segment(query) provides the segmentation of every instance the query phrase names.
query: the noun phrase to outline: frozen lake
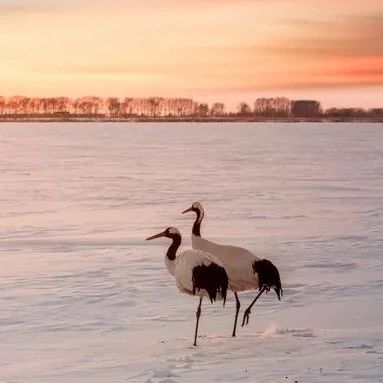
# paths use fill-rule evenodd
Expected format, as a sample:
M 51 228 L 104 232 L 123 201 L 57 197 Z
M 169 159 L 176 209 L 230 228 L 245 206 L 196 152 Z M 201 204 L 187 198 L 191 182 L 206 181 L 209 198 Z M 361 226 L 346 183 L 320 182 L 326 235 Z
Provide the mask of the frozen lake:
M 345 382 L 375 383 L 383 380 L 383 124 L 77 124 L 47 124 L 0 124 L 0 382 L 18 383 L 223 382 Z M 179 214 L 196 199 L 204 204 L 206 215 L 202 228 L 203 235 L 220 242 L 241 245 L 273 261 L 280 268 L 285 295 L 280 303 L 274 294 L 265 295 L 253 310 L 248 328 L 239 328 L 237 339 L 230 338 L 235 303 L 231 292 L 225 308 L 205 302 L 202 308 L 199 347 L 191 347 L 198 299 L 180 294 L 164 266 L 165 241 L 144 242 L 144 238 L 170 226 L 177 226 L 184 235 L 183 248 L 189 247 L 193 218 Z M 243 309 L 251 302 L 254 292 L 240 294 Z

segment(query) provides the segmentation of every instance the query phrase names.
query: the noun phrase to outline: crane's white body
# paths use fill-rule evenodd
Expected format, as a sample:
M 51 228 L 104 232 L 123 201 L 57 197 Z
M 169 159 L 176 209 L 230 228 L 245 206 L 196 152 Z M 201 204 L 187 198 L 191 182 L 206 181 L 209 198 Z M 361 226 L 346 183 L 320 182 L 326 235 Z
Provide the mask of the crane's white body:
M 229 289 L 234 292 L 258 289 L 258 276 L 253 270 L 253 262 L 261 259 L 246 249 L 237 246 L 223 245 L 213 242 L 192 234 L 192 247 L 197 250 L 209 253 L 220 261 L 225 269 L 229 280 Z
M 182 237 L 178 229 L 170 227 L 164 231 L 147 238 L 145 240 L 151 240 L 162 237 L 172 239 L 172 243 L 169 247 L 165 256 L 165 265 L 170 274 L 175 277 L 177 287 L 182 292 L 191 295 L 199 295 L 199 302 L 196 314 L 196 323 L 194 339 L 194 346 L 197 346 L 198 327 L 201 314 L 201 305 L 204 296 L 208 296 L 212 304 L 218 298 L 222 297 L 225 305 L 228 285 L 228 276 L 221 262 L 213 256 L 201 250 L 187 250 L 182 252 L 177 255 L 177 252 L 182 241 Z
M 273 288 L 277 294 L 279 301 L 283 292 L 279 272 L 275 265 L 270 261 L 266 259 L 262 259 L 246 249 L 240 247 L 228 245 L 222 245 L 205 239 L 201 237 L 201 225 L 204 215 L 204 210 L 200 202 L 194 202 L 192 206 L 183 211 L 182 214 L 189 212 L 196 212 L 196 218 L 192 230 L 192 247 L 197 250 L 201 250 L 210 253 L 221 261 L 226 272 L 228 283 L 228 288 L 233 291 L 236 301 L 236 312 L 232 336 L 236 337 L 236 329 L 240 303 L 237 292 L 249 290 L 254 290 L 259 289 L 259 292 L 250 305 L 245 311 L 242 323 L 243 326 L 248 323 L 252 307 L 263 293 Z
M 169 273 L 175 277 L 177 287 L 182 292 L 193 296 L 193 269 L 197 266 L 208 266 L 214 263 L 223 268 L 222 262 L 212 255 L 205 252 L 205 251 L 191 249 L 182 252 L 173 260 L 171 260 L 165 255 L 165 264 Z M 208 296 L 207 290 L 201 289 L 194 294 L 200 297 Z

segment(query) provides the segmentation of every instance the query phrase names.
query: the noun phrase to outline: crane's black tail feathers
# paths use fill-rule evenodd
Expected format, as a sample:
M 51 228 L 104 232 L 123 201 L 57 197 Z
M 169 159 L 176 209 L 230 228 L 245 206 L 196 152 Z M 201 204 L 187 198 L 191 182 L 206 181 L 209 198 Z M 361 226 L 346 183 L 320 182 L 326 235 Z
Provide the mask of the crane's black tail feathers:
M 259 289 L 265 286 L 268 290 L 272 287 L 275 291 L 279 300 L 281 300 L 281 296 L 283 296 L 283 291 L 279 272 L 276 266 L 270 261 L 266 259 L 262 259 L 253 263 L 253 270 L 258 276 L 258 285 Z
M 222 295 L 223 301 L 223 305 L 225 305 L 228 286 L 228 277 L 226 272 L 224 268 L 214 263 L 209 264 L 211 265 L 200 265 L 193 268 L 193 275 L 192 279 L 193 285 L 193 295 L 198 291 L 202 289 L 206 290 L 212 304 L 216 299 L 218 294 Z

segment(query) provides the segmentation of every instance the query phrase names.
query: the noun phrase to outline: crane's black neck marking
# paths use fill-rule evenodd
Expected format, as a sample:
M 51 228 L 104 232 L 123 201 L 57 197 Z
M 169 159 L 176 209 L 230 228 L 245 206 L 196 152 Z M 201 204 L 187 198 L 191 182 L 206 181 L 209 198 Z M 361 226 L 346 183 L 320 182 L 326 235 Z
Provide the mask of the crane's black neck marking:
M 196 219 L 193 225 L 192 232 L 195 236 L 201 237 L 201 231 L 200 233 L 201 223 L 204 216 L 204 213 L 202 212 L 198 209 L 193 209 L 193 210 L 196 214 Z
M 175 260 L 177 251 L 180 245 L 182 240 L 181 235 L 177 234 L 172 234 L 168 237 L 171 238 L 173 242 L 172 243 L 168 249 L 167 254 L 166 254 L 168 259 L 172 261 L 174 261 Z

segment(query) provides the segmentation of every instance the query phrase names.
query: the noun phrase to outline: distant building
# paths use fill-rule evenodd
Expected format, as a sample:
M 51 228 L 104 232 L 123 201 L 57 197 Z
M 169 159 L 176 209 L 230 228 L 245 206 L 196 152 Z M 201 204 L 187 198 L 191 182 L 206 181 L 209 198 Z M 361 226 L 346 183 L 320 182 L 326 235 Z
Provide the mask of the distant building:
M 256 115 L 268 117 L 286 117 L 290 115 L 291 109 L 291 102 L 288 98 L 284 97 L 279 97 L 275 98 L 258 98 L 254 105 L 254 112 Z
M 313 100 L 293 100 L 291 106 L 291 114 L 295 117 L 316 117 L 321 115 L 322 113 L 320 102 Z

